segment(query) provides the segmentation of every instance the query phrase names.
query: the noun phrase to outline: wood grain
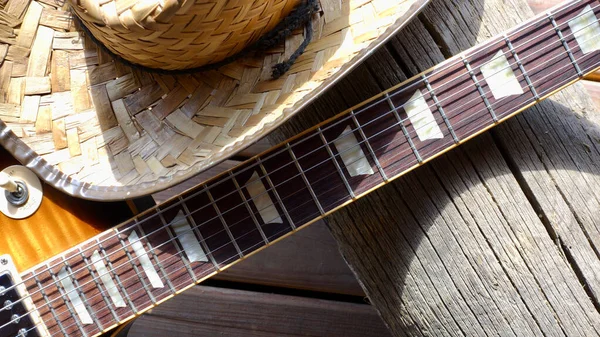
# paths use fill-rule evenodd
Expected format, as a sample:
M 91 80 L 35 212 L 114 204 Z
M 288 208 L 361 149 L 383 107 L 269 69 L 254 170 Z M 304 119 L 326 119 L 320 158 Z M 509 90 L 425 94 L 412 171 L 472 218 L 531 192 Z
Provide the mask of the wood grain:
M 415 336 L 506 335 L 526 336 L 547 335 L 558 336 L 598 335 L 600 318 L 595 292 L 598 266 L 597 239 L 598 200 L 596 184 L 600 182 L 597 172 L 599 164 L 597 144 L 598 116 L 589 98 L 576 86 L 555 96 L 550 100 L 480 137 L 334 214 L 328 220 L 342 252 L 393 334 Z M 489 0 L 485 1 L 434 1 L 412 24 L 320 100 L 283 127 L 274 139 L 282 139 L 341 110 L 447 58 L 531 15 L 524 1 L 515 0 L 506 2 Z
M 151 313 L 140 318 L 133 324 L 128 336 L 162 337 L 168 334 L 182 337 L 225 336 L 343 336 L 354 337 L 363 336 L 384 337 L 389 335 L 373 308 L 367 305 L 329 301 L 262 293 L 199 286 L 189 289 L 186 296 L 179 296 L 165 303 Z M 177 324 L 173 324 L 173 318 L 177 319 Z

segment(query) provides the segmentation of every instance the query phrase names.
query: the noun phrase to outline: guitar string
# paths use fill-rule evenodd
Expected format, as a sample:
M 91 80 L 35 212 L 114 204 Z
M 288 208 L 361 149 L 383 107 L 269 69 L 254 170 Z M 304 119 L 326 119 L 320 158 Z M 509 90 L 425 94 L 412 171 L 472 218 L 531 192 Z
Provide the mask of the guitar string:
M 319 164 L 315 165 L 315 166 L 319 166 L 317 165 Z M 588 13 L 587 11 L 586 13 Z M 353 129 L 353 131 L 354 131 L 354 130 Z M 236 207 L 237 207 L 237 206 L 236 205 Z M 72 275 L 71 274 L 71 276 L 72 276 Z
M 256 231 L 256 229 L 253 229 L 251 232 Z M 153 249 L 159 248 L 158 247 L 153 247 Z M 282 231 L 290 230 L 287 228 L 285 230 Z M 227 245 L 232 243 L 231 242 L 227 243 Z M 245 251 L 251 248 L 250 248 L 245 249 Z M 308 202 L 312 202 L 310 199 Z M 216 250 L 221 248 L 214 249 Z M 335 172 L 331 174 L 335 174 Z M 248 217 L 244 219 L 248 219 Z M 173 240 L 169 240 L 169 241 L 173 241 Z M 238 239 L 241 238 L 240 236 Z M 548 91 L 551 91 L 551 90 L 548 90 Z M 212 252 L 209 252 L 209 254 Z M 115 268 L 116 269 L 119 267 Z M 481 109 L 480 111 L 482 111 Z M 329 159 L 327 161 L 329 161 Z M 485 110 L 485 109 L 482 109 Z M 259 243 L 262 244 L 262 243 Z M 178 254 L 175 254 L 178 255 Z M 237 256 L 237 255 L 234 255 Z M 159 261 L 160 264 L 160 261 Z M 140 289 L 140 290 L 142 290 Z M 558 71 L 558 70 L 557 71 Z M 335 188 L 335 187 L 334 187 Z M 326 193 L 326 192 L 325 192 Z M 120 267 L 120 266 L 119 266 Z
M 277 233 L 272 236 L 269 238 L 273 237 L 276 237 L 279 233 Z M 143 304 L 149 303 L 147 304 L 151 304 L 151 302 L 150 301 L 147 301 Z M 238 255 L 233 255 L 232 258 L 236 257 Z M 285 231 L 290 229 L 287 229 L 280 232 L 280 233 Z M 141 292 L 144 289 L 140 289 Z M 252 247 L 248 249 L 254 248 Z M 206 275 L 208 275 L 207 273 Z

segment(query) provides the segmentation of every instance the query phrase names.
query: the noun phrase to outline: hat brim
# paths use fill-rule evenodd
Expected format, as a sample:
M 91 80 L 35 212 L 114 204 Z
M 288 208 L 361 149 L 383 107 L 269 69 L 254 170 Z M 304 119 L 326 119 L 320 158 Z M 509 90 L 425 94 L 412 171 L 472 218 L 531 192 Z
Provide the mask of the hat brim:
M 150 194 L 179 183 L 221 162 L 264 136 L 305 106 L 352 69 L 402 27 L 426 5 L 429 0 L 407 0 L 321 1 L 322 13 L 314 21 L 315 37 L 289 71 L 278 80 L 269 79 L 272 66 L 289 56 L 303 40 L 302 31 L 289 37 L 282 48 L 240 59 L 216 70 L 184 75 L 157 75 L 124 66 L 96 46 L 75 27 L 67 4 L 47 1 L 9 0 L 0 21 L 4 32 L 19 32 L 2 38 L 0 76 L 0 143 L 20 161 L 51 185 L 73 196 L 96 200 L 119 200 Z

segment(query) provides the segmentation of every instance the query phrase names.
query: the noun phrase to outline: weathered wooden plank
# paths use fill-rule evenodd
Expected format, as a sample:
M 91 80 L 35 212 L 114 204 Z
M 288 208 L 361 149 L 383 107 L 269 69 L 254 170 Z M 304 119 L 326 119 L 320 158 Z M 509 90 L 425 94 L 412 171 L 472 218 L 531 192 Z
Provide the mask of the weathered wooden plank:
M 600 319 L 594 287 L 598 270 L 597 239 L 599 166 L 597 134 L 598 116 L 589 100 L 575 87 L 497 128 L 491 133 L 480 137 L 336 213 L 327 218 L 343 254 L 356 273 L 370 298 L 394 334 L 449 336 L 460 335 L 551 336 L 599 335 Z M 524 1 L 433 1 L 418 19 L 326 95 L 278 131 L 285 134 L 271 138 L 281 140 L 398 82 L 421 71 L 522 20 L 531 13 Z
M 348 267 L 337 249 L 337 245 L 326 226 L 324 222 L 320 221 L 280 242 L 274 246 L 262 251 L 216 276 L 214 279 L 296 289 L 301 289 L 329 293 L 333 293 L 358 296 L 364 296 L 364 292 L 360 287 L 354 275 Z
M 148 337 L 171 335 L 183 337 L 222 336 L 271 336 L 275 337 L 294 336 L 339 336 L 384 337 L 390 335 L 372 307 L 365 304 L 357 304 L 271 294 L 199 286 L 188 290 L 185 296 L 178 296 L 164 303 L 149 314 L 140 317 L 133 325 L 128 336 L 133 337 L 141 336 Z

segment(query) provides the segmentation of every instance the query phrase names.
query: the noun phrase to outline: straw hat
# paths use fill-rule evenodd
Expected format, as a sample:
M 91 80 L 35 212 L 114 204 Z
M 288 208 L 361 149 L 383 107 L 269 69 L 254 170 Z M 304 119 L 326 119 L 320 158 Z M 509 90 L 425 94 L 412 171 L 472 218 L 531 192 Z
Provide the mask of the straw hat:
M 307 4 L 301 0 L 168 0 L 154 1 L 104 0 L 9 0 L 0 5 L 0 142 L 20 161 L 52 185 L 70 194 L 88 199 L 113 200 L 148 194 L 176 184 L 220 162 L 268 133 L 308 103 L 368 55 L 373 48 L 381 44 L 422 8 L 429 0 L 320 0 L 318 10 L 311 16 L 312 40 L 288 71 L 276 80 L 271 77 L 272 66 L 290 58 L 304 41 L 307 29 L 297 28 L 281 43 L 259 51 L 252 50 L 281 22 L 294 15 L 294 9 Z M 178 70 L 178 74 L 154 73 L 138 66 L 167 70 Z M 74 19 L 75 14 L 83 22 L 83 26 Z

